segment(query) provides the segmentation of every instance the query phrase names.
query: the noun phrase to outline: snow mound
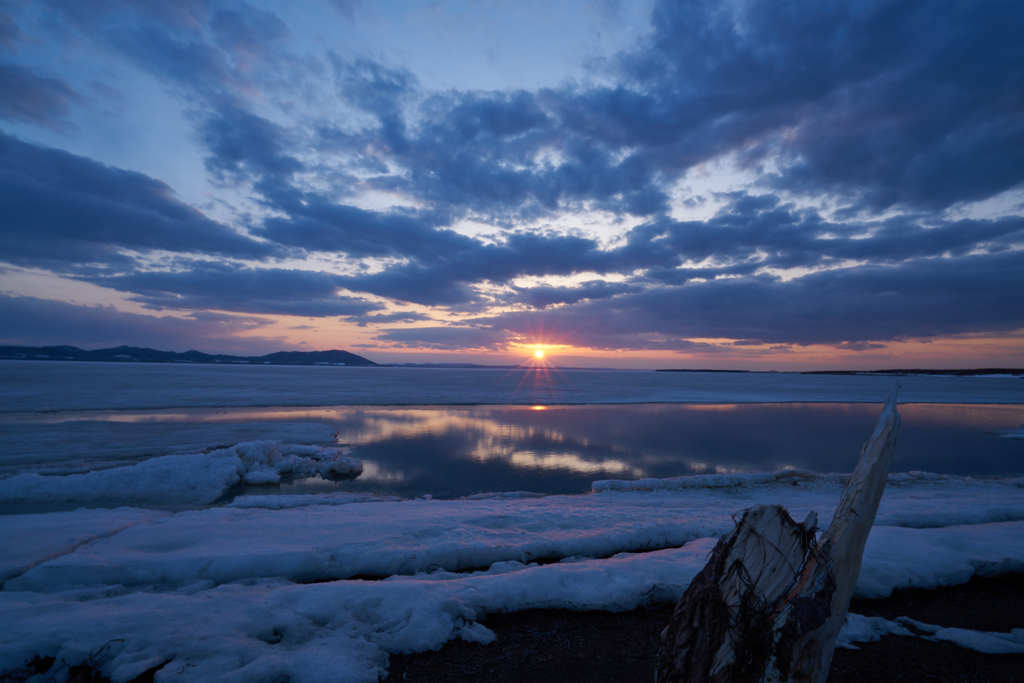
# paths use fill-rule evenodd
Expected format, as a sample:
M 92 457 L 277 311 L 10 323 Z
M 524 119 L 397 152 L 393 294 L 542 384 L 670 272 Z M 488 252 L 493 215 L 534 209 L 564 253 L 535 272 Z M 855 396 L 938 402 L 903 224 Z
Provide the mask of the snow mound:
M 0 481 L 0 504 L 55 503 L 97 505 L 200 505 L 213 503 L 236 484 L 277 484 L 285 477 L 321 476 L 327 478 L 352 477 L 361 473 L 361 463 L 356 459 L 343 455 L 342 449 L 305 445 L 284 444 L 274 441 L 256 441 L 242 443 L 204 453 L 155 457 L 132 465 L 68 475 L 21 474 Z
M 830 521 L 842 487 L 839 482 L 819 481 L 812 486 L 775 485 L 657 491 L 615 491 L 584 495 L 555 495 L 536 498 L 433 500 L 365 500 L 338 493 L 320 503 L 319 496 L 264 496 L 239 498 L 238 505 L 188 511 L 142 523 L 48 562 L 40 562 L 7 585 L 22 590 L 51 591 L 65 587 L 109 584 L 179 586 L 199 580 L 217 583 L 275 577 L 296 581 L 324 581 L 354 577 L 408 575 L 430 570 L 472 571 L 501 562 L 557 561 L 570 557 L 609 557 L 617 553 L 679 547 L 698 538 L 720 536 L 732 529 L 736 512 L 753 505 L 782 504 L 799 520 L 814 511 L 819 520 Z M 930 586 L 953 584 L 990 564 L 1024 555 L 1024 489 L 995 480 L 923 479 L 886 490 L 867 547 L 878 559 L 874 571 L 865 566 L 861 574 L 864 589 L 875 595 L 903 584 L 906 577 Z M 1007 534 L 998 523 L 1019 524 L 1020 541 Z M 13 538 L 20 537 L 16 515 L 6 520 Z M 973 525 L 975 539 L 955 531 L 957 525 Z M 922 564 L 907 552 L 937 560 Z M 979 549 L 976 557 L 956 546 Z
M 1002 522 L 989 524 L 961 525 L 932 528 L 873 527 L 866 545 L 863 562 L 855 592 L 858 597 L 883 598 L 900 588 L 922 588 L 931 589 L 965 583 L 976 575 L 990 575 L 1024 571 L 1024 522 Z
M 17 670 L 35 656 L 56 657 L 48 678 L 65 679 L 64 670 L 87 660 L 114 680 L 127 680 L 160 665 L 159 680 L 374 681 L 386 674 L 388 654 L 436 649 L 452 638 L 488 643 L 495 635 L 479 622 L 488 613 L 533 609 L 628 610 L 647 603 L 676 601 L 705 563 L 718 537 L 733 528 L 735 512 L 755 504 L 780 503 L 799 519 L 812 511 L 829 520 L 842 485 L 838 478 L 814 477 L 731 487 L 602 492 L 588 495 L 437 500 L 361 500 L 359 495 L 241 497 L 238 504 L 172 513 L 130 509 L 0 516 L 0 546 L 16 549 L 0 565 L 6 578 L 0 594 L 0 614 L 17 628 L 0 629 L 0 673 Z M 902 587 L 932 588 L 965 582 L 973 576 L 1024 570 L 1024 488 L 1003 482 L 912 475 L 886 492 L 866 547 L 856 596 L 881 598 Z M 896 629 L 992 649 L 1015 647 L 1020 634 L 981 634 L 854 618 L 848 628 L 848 643 L 879 637 Z M 266 467 L 300 456 L 288 448 L 246 445 L 207 458 L 235 462 L 240 480 L 247 466 Z
M 478 621 L 488 613 L 541 609 L 626 611 L 648 603 L 676 601 L 705 563 L 717 539 L 703 538 L 673 549 L 539 565 L 503 562 L 470 574 L 436 572 L 394 577 L 384 581 L 344 580 L 302 585 L 269 578 L 214 586 L 198 580 L 168 591 L 135 591 L 114 585 L 50 592 L 20 592 L 10 586 L 0 592 L 0 612 L 19 628 L 0 631 L 0 672 L 17 669 L 36 655 L 56 657 L 56 668 L 47 675 L 61 680 L 61 669 L 88 660 L 113 680 L 128 680 L 161 663 L 159 680 L 298 681 L 376 681 L 386 673 L 388 654 L 436 649 L 454 637 L 486 644 L 496 636 Z M 898 529 L 908 535 L 892 537 L 893 528 L 875 528 L 885 548 L 897 547 L 916 535 L 943 535 L 929 547 L 961 548 L 966 564 L 977 567 L 1008 556 L 1024 567 L 1024 531 L 1024 523 L 926 530 Z M 864 642 L 891 633 L 925 632 L 925 636 L 995 651 L 1018 651 L 1022 633 L 990 634 L 878 620 L 853 615 L 840 642 Z M 910 543 L 903 557 L 904 568 L 920 563 L 921 544 Z M 870 572 L 878 562 L 877 548 L 868 547 L 863 566 Z M 971 544 L 979 534 L 994 541 L 977 549 Z M 951 557 L 947 552 L 936 557 L 937 572 Z M 995 540 L 1001 538 L 1009 549 L 995 550 Z M 951 565 L 957 579 L 961 562 Z
M 945 627 L 928 624 L 906 617 L 900 617 L 896 620 L 901 625 L 909 628 L 919 635 L 929 640 L 950 642 L 964 648 L 970 649 L 989 654 L 1024 654 L 1024 628 L 1015 628 L 1008 632 L 990 632 L 959 628 Z
M 114 680 L 128 680 L 165 661 L 158 680 L 293 681 L 377 681 L 386 674 L 387 654 L 435 649 L 454 638 L 487 644 L 496 636 L 476 620 L 491 612 L 544 608 L 628 610 L 653 601 L 675 600 L 704 563 L 715 540 L 708 539 L 677 549 L 594 560 L 484 572 L 443 581 L 414 576 L 385 581 L 340 581 L 307 585 L 264 581 L 173 593 L 51 594 L 0 591 L 0 611 L 20 628 L 0 631 L 0 672 L 16 669 L 37 654 L 55 656 L 58 667 L 69 667 L 88 659 Z M 60 671 L 50 671 L 50 678 L 61 679 Z
M 915 635 L 896 622 L 887 619 L 883 617 L 871 617 L 849 612 L 836 642 L 836 648 L 859 650 L 856 644 L 880 641 L 883 636 L 890 635 L 910 636 Z

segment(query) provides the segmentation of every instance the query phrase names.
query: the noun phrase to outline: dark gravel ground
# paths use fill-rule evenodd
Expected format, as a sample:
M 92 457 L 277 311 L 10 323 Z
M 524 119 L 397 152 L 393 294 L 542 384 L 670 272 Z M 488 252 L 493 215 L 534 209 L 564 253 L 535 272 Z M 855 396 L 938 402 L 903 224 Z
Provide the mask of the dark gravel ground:
M 496 683 L 526 681 L 541 683 L 652 681 L 660 631 L 671 617 L 673 605 L 657 605 L 624 613 L 586 612 L 543 610 L 491 615 L 484 623 L 498 634 L 497 642 L 485 646 L 454 640 L 439 651 L 391 657 L 390 681 L 486 681 Z M 870 683 L 895 681 L 1024 682 L 1024 655 L 988 655 L 946 644 L 929 642 L 920 638 L 889 636 L 876 643 L 865 644 L 858 650 L 837 650 L 829 678 L 830 682 Z M 861 614 L 891 618 L 907 616 L 932 624 L 995 631 L 1024 627 L 1024 573 L 988 579 L 975 579 L 961 586 L 939 590 L 903 590 L 884 600 L 856 600 L 850 609 Z

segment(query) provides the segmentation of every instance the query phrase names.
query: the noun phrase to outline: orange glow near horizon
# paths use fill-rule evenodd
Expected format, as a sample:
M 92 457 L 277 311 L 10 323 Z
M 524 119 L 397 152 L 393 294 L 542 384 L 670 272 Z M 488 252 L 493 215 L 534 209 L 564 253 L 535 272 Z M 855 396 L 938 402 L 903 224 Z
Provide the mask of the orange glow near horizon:
M 526 339 L 545 338 L 540 330 L 502 348 L 468 347 L 464 349 L 400 346 L 374 339 L 374 326 L 361 327 L 344 322 L 282 316 L 266 317 L 273 323 L 233 336 L 240 342 L 274 339 L 261 353 L 285 346 L 300 350 L 343 348 L 380 363 L 405 362 L 469 362 L 485 364 L 520 364 L 524 359 L 531 365 L 649 369 L 660 368 L 706 368 L 789 371 L 832 369 L 862 370 L 907 367 L 933 368 L 1024 367 L 1024 328 L 1001 334 L 967 334 L 880 342 L 878 346 L 861 349 L 843 348 L 822 344 L 802 345 L 737 345 L 729 338 L 692 338 L 688 340 L 708 346 L 684 349 L 602 348 L 588 347 L 583 339 L 570 343 L 565 340 L 525 343 Z M 240 348 L 210 349 L 217 352 L 251 351 Z

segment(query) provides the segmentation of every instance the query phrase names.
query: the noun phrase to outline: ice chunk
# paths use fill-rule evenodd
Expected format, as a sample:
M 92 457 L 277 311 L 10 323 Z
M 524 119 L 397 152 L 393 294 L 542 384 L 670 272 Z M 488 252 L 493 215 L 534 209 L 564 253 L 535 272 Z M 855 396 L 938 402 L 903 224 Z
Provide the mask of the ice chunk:
M 902 625 L 907 627 L 930 640 L 945 641 L 950 642 L 962 647 L 989 654 L 1024 654 L 1024 628 L 1016 628 L 1008 632 L 992 632 L 958 628 L 944 627 L 928 624 L 906 617 L 901 617 L 896 620 Z
M 927 640 L 949 642 L 964 648 L 988 654 L 1024 654 L 1024 628 L 1015 628 L 1008 632 L 994 632 L 939 626 L 918 621 L 908 617 L 900 617 L 895 620 L 889 620 L 882 617 L 868 617 L 853 613 L 849 613 L 836 645 L 848 649 L 858 649 L 855 643 L 875 642 L 887 635 L 893 635 L 921 637 Z
M 836 642 L 836 647 L 848 649 L 859 649 L 855 643 L 876 642 L 886 635 L 897 635 L 910 636 L 915 635 L 898 623 L 882 617 L 870 617 L 850 612 Z
M 23 474 L 0 480 L 0 504 L 51 503 L 103 505 L 199 505 L 212 503 L 241 481 L 251 484 L 278 483 L 283 476 L 336 478 L 357 476 L 361 470 L 361 461 L 343 454 L 345 449 L 307 445 L 283 444 L 275 441 L 253 441 L 214 450 L 208 453 L 161 456 L 132 465 L 61 476 L 55 475 Z
M 129 504 L 141 505 L 206 504 L 215 501 L 229 488 L 240 481 L 240 464 L 236 457 L 211 457 L 205 454 L 192 454 L 156 457 L 134 465 L 61 476 L 53 475 L 23 474 L 0 480 L 0 502 L 8 504 L 27 503 Z
M 347 449 L 338 447 L 324 447 L 313 445 L 286 444 L 273 441 L 253 441 L 210 452 L 210 456 L 235 456 L 239 458 L 244 469 L 247 483 L 258 483 L 262 479 L 269 483 L 277 483 L 268 476 L 268 472 L 276 472 L 278 476 L 304 477 L 319 476 L 326 478 L 350 478 L 359 474 L 363 470 L 360 460 L 344 455 Z

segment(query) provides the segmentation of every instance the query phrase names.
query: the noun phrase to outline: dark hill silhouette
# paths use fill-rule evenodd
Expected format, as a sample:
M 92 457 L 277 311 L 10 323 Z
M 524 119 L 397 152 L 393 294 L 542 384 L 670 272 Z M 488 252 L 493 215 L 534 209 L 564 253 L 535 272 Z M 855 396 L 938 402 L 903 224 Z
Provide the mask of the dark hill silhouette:
M 364 357 L 342 350 L 313 351 L 309 352 L 285 351 L 258 356 L 239 356 L 223 354 L 208 354 L 193 349 L 183 353 L 164 351 L 141 347 L 121 346 L 106 349 L 88 350 L 66 345 L 38 347 L 28 346 L 0 346 L 0 359 L 90 361 L 123 362 L 262 364 L 285 365 L 322 365 L 377 366 L 374 362 Z

